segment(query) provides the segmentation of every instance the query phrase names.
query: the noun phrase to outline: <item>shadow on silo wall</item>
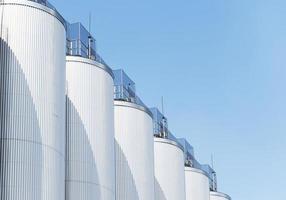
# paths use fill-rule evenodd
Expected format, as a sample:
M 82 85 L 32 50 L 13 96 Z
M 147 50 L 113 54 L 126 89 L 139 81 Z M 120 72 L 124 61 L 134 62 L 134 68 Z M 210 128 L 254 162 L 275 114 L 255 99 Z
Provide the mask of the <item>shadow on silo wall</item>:
M 35 106 L 25 75 L 17 58 L 13 51 L 6 42 L 0 37 L 0 127 L 1 131 L 0 140 L 0 182 L 1 186 L 0 190 L 1 200 L 39 200 L 43 199 L 43 176 L 45 176 L 43 168 L 43 147 L 40 127 Z
M 116 170 L 116 200 L 139 200 L 138 192 L 135 183 L 133 175 L 127 160 L 122 149 L 116 140 L 115 140 Z
M 167 198 L 166 198 L 164 193 L 161 187 L 156 178 L 155 179 L 155 200 L 167 200 Z
M 101 189 L 99 183 L 98 172 L 95 160 L 95 154 L 93 151 L 88 134 L 86 130 L 83 122 L 76 108 L 69 98 L 66 96 L 66 121 L 67 125 L 66 130 L 66 200 L 102 200 Z

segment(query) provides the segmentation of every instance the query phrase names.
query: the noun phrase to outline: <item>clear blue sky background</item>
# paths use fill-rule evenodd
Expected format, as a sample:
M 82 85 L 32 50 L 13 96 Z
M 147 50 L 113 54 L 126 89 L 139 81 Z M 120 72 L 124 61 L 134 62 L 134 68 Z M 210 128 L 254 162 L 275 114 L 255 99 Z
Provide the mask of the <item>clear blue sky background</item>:
M 108 64 L 114 68 L 124 68 L 137 84 L 137 91 L 148 106 L 160 106 L 160 96 L 165 96 L 166 112 L 171 130 L 179 137 L 186 137 L 195 148 L 197 156 L 201 162 L 210 162 L 211 153 L 215 158 L 215 168 L 218 174 L 219 190 L 229 194 L 236 200 L 285 200 L 286 180 L 286 62 L 286 0 L 168 0 L 145 0 L 141 1 L 129 0 L 72 0 L 68 1 L 56 0 L 50 0 L 59 9 L 68 21 L 80 21 L 87 25 L 89 12 L 93 13 L 92 31 L 97 39 L 98 49 Z

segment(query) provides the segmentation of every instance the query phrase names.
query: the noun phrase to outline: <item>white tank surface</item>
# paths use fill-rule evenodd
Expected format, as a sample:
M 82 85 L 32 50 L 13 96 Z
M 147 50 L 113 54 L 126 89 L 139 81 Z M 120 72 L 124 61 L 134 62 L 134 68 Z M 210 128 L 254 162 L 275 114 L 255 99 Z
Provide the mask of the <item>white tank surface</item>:
M 115 127 L 116 149 L 116 157 L 117 191 L 117 200 L 154 200 L 154 156 L 153 152 L 154 148 L 153 139 L 153 131 L 152 118 L 149 112 L 143 107 L 133 103 L 122 101 L 115 101 Z
M 186 200 L 209 200 L 210 198 L 210 194 L 209 196 L 211 178 L 210 178 L 214 171 L 207 165 L 202 165 L 196 160 L 193 147 L 191 145 L 186 139 L 182 138 L 178 139 L 179 143 L 183 146 L 185 159 L 185 172 L 186 194 Z
M 211 191 L 210 194 L 210 200 L 231 200 L 231 197 L 223 193 L 219 192 L 215 192 Z
M 67 138 L 67 155 L 66 190 L 66 200 L 115 200 L 115 169 L 114 146 L 114 117 L 113 94 L 113 73 L 109 67 L 94 60 L 78 56 L 67 56 L 66 60 L 67 72 L 67 128 L 66 132 Z
M 155 200 L 186 200 L 185 184 L 184 155 L 182 147 L 178 143 L 174 141 L 169 139 L 159 138 L 154 138 L 154 144 L 155 166 Z
M 185 171 L 186 191 L 186 200 L 210 200 L 209 189 L 209 181 L 208 174 L 202 170 L 190 167 L 185 167 Z
M 135 88 L 135 83 L 127 76 L 123 70 L 114 70 L 115 78 L 115 85 L 114 89 L 115 93 L 115 103 L 114 101 L 115 109 L 115 131 L 116 165 L 116 200 L 154 200 L 154 154 L 153 131 L 152 113 L 150 111 L 136 95 Z
M 66 38 L 65 21 L 51 6 L 44 1 L 40 3 L 24 0 L 1 0 L 0 5 L 0 19 L 1 23 L 0 42 L 0 105 L 1 120 L 0 124 L 1 132 L 0 138 L 1 142 L 1 166 L 0 175 L 1 187 L 0 192 L 1 200 L 63 200 L 65 196 L 65 106 L 65 46 Z

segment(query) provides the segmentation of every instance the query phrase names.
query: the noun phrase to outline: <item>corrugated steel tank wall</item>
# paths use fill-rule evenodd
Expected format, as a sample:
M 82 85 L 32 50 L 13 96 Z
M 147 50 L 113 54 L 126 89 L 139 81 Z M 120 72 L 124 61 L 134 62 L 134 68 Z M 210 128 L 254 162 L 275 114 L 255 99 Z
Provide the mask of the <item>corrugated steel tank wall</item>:
M 113 80 L 112 75 L 104 65 L 85 58 L 68 56 L 67 61 L 67 153 L 66 192 L 66 200 L 115 200 L 115 171 L 114 148 L 114 124 L 113 89 Z
M 210 200 L 231 200 L 231 197 L 223 193 L 217 192 L 210 192 Z
M 122 101 L 115 101 L 115 124 L 116 168 L 116 200 L 154 200 L 154 155 L 153 130 L 152 117 L 141 107 L 135 104 Z
M 206 173 L 203 171 L 202 170 L 189 167 L 185 167 L 185 171 L 186 191 L 186 200 L 210 200 L 209 187 L 209 180 Z
M 185 185 L 184 162 L 184 156 L 183 151 L 176 142 L 172 141 L 168 139 L 154 138 L 155 170 L 155 200 L 186 200 Z
M 1 164 L 0 179 L 1 183 L 0 194 L 0 200 L 64 200 L 65 175 L 65 48 L 66 34 L 64 25 L 53 15 L 53 11 L 39 4 L 27 1 L 4 0 L 0 2 L 1 37 L 0 42 L 0 88 L 1 140 Z

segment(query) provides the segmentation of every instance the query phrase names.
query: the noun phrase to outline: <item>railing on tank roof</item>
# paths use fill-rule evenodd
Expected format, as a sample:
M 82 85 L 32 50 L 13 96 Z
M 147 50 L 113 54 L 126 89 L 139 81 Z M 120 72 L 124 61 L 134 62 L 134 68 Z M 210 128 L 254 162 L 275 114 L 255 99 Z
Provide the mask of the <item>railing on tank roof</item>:
M 154 135 L 155 137 L 168 138 L 170 131 L 168 129 L 168 121 L 166 117 L 160 112 L 158 108 L 150 108 L 151 111 L 153 115 L 153 125 Z
M 136 90 L 135 83 L 122 69 L 117 69 L 119 70 L 113 70 L 114 78 L 114 99 L 116 100 L 120 100 L 137 104 L 138 105 L 143 107 L 148 110 L 149 113 L 151 113 L 148 108 L 143 102 L 136 94 Z
M 175 142 L 180 146 L 182 147 L 179 141 L 171 132 L 168 128 L 168 121 L 166 117 L 160 112 L 158 108 L 150 108 L 151 111 L 153 116 L 153 127 L 154 137 L 163 138 L 171 140 Z
M 210 186 L 210 190 L 213 191 L 217 191 L 217 178 L 216 173 L 213 168 L 209 165 L 201 165 L 201 170 L 205 171 L 208 175 Z
M 183 147 L 185 160 L 185 166 L 194 168 L 199 169 L 205 172 L 208 177 L 209 181 L 210 190 L 213 191 L 217 191 L 217 182 L 216 173 L 213 168 L 209 165 L 203 165 L 198 162 L 195 157 L 193 148 L 187 140 L 183 138 L 178 139 L 178 140 L 182 147 Z
M 78 23 L 67 24 L 67 38 L 66 51 L 67 55 L 74 56 L 78 56 L 90 59 L 100 63 L 104 65 L 108 66 L 98 53 L 97 54 L 96 47 L 96 41 L 95 39 L 90 33 L 81 23 L 77 22 Z
M 184 138 L 180 138 L 179 140 L 178 138 L 179 143 L 183 146 L 185 161 L 185 166 L 192 167 L 192 168 L 201 169 L 201 164 L 195 159 L 194 150 L 193 148 L 188 141 Z

